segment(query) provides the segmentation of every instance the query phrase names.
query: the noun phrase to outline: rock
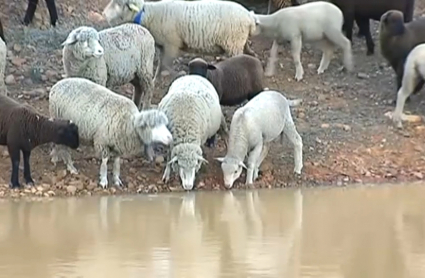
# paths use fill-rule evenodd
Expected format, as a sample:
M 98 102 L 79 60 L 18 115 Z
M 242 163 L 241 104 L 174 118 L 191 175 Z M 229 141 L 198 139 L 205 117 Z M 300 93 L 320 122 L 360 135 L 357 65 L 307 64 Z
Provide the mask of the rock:
M 17 44 L 14 44 L 13 49 L 15 52 L 20 52 L 22 49 L 21 45 Z
M 77 187 L 72 185 L 66 187 L 67 192 L 73 195 L 76 193 L 77 189 Z
M 19 67 L 21 67 L 26 61 L 26 59 L 25 58 L 15 57 L 13 59 L 12 57 L 11 63 L 16 66 Z
M 50 196 L 55 196 L 56 195 L 54 191 L 51 190 L 46 193 Z
M 321 128 L 328 128 L 331 126 L 329 124 L 325 123 L 324 122 L 321 126 Z
M 157 156 L 155 159 L 155 163 L 158 164 L 162 164 L 164 161 L 164 157 L 161 155 Z
M 87 189 L 91 191 L 95 189 L 97 187 L 97 183 L 93 181 L 89 181 L 91 182 L 87 185 Z
M 422 180 L 424 176 L 423 175 L 422 173 L 418 172 L 414 172 L 413 175 L 417 178 L 421 180 Z
M 357 76 L 359 79 L 368 79 L 369 77 L 367 74 L 363 73 L 358 73 Z
M 15 79 L 13 75 L 11 74 L 7 76 L 6 76 L 5 80 L 5 84 L 8 85 L 16 84 L 15 83 Z
M 38 191 L 42 191 L 45 189 L 41 186 L 37 186 L 36 189 Z

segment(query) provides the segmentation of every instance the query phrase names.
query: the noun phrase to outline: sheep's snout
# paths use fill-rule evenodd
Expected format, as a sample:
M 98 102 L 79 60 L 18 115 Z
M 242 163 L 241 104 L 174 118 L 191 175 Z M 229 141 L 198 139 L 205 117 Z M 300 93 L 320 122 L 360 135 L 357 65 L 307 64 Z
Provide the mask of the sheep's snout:
M 155 142 L 159 142 L 165 145 L 170 145 L 168 144 L 172 143 L 173 139 L 172 135 L 166 126 L 167 125 L 160 125 L 152 129 L 152 141 Z
M 188 169 L 180 167 L 179 172 L 180 177 L 184 190 L 192 190 L 194 186 L 195 174 L 195 168 L 192 168 Z
M 104 55 L 104 48 L 99 44 L 101 43 L 97 43 L 94 47 L 93 54 L 96 58 L 98 58 Z

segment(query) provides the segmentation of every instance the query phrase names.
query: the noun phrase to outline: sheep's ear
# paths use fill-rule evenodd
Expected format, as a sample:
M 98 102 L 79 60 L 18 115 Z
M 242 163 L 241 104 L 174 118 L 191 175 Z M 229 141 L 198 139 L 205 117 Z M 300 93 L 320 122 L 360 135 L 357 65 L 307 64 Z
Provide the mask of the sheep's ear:
M 239 166 L 244 167 L 242 168 L 247 169 L 246 165 L 241 161 L 239 162 Z
M 216 67 L 214 65 L 210 64 L 208 64 L 207 67 L 208 70 L 216 70 Z
M 77 42 L 77 33 L 73 32 L 69 34 L 67 38 L 61 45 L 63 46 L 67 45 L 71 45 Z
M 139 10 L 139 6 L 138 8 L 134 3 L 130 3 L 129 2 L 128 7 L 131 11 L 138 12 L 139 12 L 140 8 Z
M 216 160 L 220 162 L 223 162 L 224 161 L 224 157 L 216 157 L 218 158 L 213 158 Z

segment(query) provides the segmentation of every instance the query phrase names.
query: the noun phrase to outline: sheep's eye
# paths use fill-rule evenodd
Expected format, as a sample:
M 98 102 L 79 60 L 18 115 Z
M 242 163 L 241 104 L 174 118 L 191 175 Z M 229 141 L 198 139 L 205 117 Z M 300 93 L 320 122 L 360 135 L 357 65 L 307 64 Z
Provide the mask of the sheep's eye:
M 237 174 L 238 170 L 236 170 L 235 169 L 234 174 Z

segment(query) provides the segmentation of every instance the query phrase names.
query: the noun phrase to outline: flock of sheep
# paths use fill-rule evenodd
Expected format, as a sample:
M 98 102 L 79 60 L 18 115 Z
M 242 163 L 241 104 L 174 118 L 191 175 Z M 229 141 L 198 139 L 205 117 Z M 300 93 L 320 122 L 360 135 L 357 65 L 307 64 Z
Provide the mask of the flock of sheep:
M 80 144 L 92 145 L 102 160 L 98 183 L 104 188 L 108 187 L 107 166 L 109 158 L 114 157 L 112 174 L 114 186 L 123 186 L 120 176 L 120 157 L 124 155 L 138 155 L 143 151 L 151 162 L 154 157 L 154 144 L 159 143 L 170 146 L 162 179 L 167 182 L 172 172 L 179 174 L 183 188 L 189 190 L 193 189 L 196 175 L 202 164 L 208 162 L 203 156 L 202 146 L 214 147 L 217 133 L 225 140 L 227 151 L 225 157 L 216 158 L 221 164 L 225 186 L 230 189 L 243 170 L 247 170 L 246 185 L 257 180 L 260 165 L 268 153 L 271 141 L 279 137 L 283 143 L 284 133 L 294 147 L 294 173 L 300 174 L 303 167 L 303 144 L 292 119 L 290 108 L 299 104 L 301 100 L 287 100 L 281 93 L 265 87 L 263 77 L 274 75 L 274 65 L 277 59 L 278 43 L 289 40 L 295 69 L 295 80 L 302 80 L 304 72 L 300 58 L 303 40 L 317 44 L 323 52 L 317 74 L 327 70 L 336 47 L 343 50 L 343 69 L 353 71 L 353 60 L 350 38 L 354 19 L 359 27 L 359 34 L 366 37 L 369 55 L 373 53 L 370 42 L 369 19 L 380 19 L 380 42 L 382 54 L 393 68 L 397 77 L 398 97 L 393 119 L 399 127 L 405 101 L 412 92 L 418 92 L 424 83 L 425 68 L 425 19 L 412 20 L 412 0 L 367 0 L 374 3 L 366 7 L 364 1 L 346 0 L 342 6 L 339 0 L 305 3 L 291 0 L 293 7 L 282 8 L 271 14 L 259 15 L 234 2 L 215 0 L 188 1 L 178 0 L 164 0 L 157 2 L 146 2 L 142 0 L 111 0 L 102 13 L 112 27 L 101 31 L 88 26 L 81 26 L 71 31 L 63 43 L 63 64 L 66 77 L 52 87 L 49 96 L 50 119 L 38 113 L 34 108 L 17 102 L 4 94 L 0 95 L 0 145 L 7 145 L 12 164 L 11 188 L 20 187 L 18 175 L 21 151 L 24 159 L 24 177 L 27 184 L 33 184 L 29 162 L 31 150 L 40 144 L 53 143 L 51 155 L 54 164 L 62 160 L 71 174 L 79 173 L 72 161 L 70 150 L 78 148 Z M 181 51 L 203 54 L 226 54 L 228 59 L 211 65 L 201 58 L 190 60 L 188 74 L 176 77 L 157 106 L 151 103 L 155 81 L 159 78 L 161 69 L 166 69 L 176 75 L 171 65 Z M 274 41 L 266 70 L 250 46 L 249 38 L 260 34 Z M 229 130 L 220 105 L 238 105 L 249 101 L 234 113 Z M 0 27 L 0 81 L 3 81 L 6 61 L 6 49 L 3 32 Z M 133 100 L 113 92 L 109 88 L 130 83 L 134 86 Z M 154 59 L 157 46 L 159 50 L 159 65 L 154 73 Z M 0 83 L 0 90 L 6 91 L 4 83 Z

